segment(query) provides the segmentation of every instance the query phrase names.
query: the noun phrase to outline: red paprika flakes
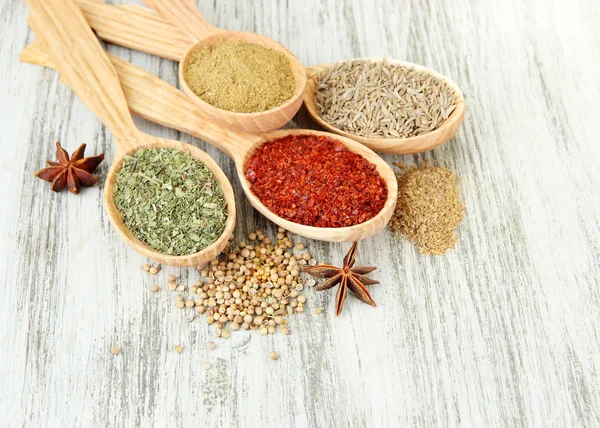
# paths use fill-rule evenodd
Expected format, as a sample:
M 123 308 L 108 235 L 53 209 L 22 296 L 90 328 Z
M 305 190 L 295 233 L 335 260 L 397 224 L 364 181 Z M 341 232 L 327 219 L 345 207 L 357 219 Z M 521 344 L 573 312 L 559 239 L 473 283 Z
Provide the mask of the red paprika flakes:
M 325 136 L 309 135 L 291 135 L 261 145 L 246 162 L 245 176 L 251 184 L 250 188 L 266 207 L 279 216 L 295 223 L 319 227 L 345 227 L 360 224 L 377 215 L 383 207 L 387 199 L 387 186 L 374 165 L 358 154 L 351 152 L 339 141 Z

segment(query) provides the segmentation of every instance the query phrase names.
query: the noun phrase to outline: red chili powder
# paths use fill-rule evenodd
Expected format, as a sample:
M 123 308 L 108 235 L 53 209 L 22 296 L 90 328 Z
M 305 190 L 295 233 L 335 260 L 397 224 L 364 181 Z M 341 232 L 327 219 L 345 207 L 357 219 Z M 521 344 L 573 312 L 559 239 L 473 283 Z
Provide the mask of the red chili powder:
M 387 186 L 374 165 L 361 156 L 345 148 L 341 142 L 324 136 L 308 135 L 291 135 L 261 145 L 247 161 L 245 174 L 253 192 L 267 208 L 279 216 L 295 223 L 319 227 L 343 227 L 357 225 L 370 219 L 380 212 L 387 200 Z

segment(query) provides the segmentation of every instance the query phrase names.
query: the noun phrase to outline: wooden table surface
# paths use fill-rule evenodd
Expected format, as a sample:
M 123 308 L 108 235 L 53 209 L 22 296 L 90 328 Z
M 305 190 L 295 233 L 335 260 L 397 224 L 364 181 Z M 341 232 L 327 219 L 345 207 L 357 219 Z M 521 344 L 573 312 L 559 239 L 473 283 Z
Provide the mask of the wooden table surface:
M 205 349 L 212 335 L 202 318 L 188 324 L 164 285 L 170 272 L 187 284 L 200 276 L 196 270 L 166 268 L 155 278 L 139 270 L 146 260 L 120 242 L 102 207 L 102 183 L 77 195 L 54 193 L 32 174 L 54 155 L 54 142 L 60 139 L 70 151 L 86 141 L 89 153 L 105 152 L 110 160 L 114 150 L 113 137 L 52 71 L 18 62 L 19 52 L 34 38 L 26 26 L 27 6 L 15 0 L 0 3 L 0 176 L 3 183 L 0 222 L 0 408 L 1 426 L 166 426 L 315 427 L 454 426 L 477 427 L 522 426 L 600 426 L 600 295 L 598 289 L 600 250 L 600 9 L 596 1 L 455 0 L 399 2 L 391 0 L 305 1 L 261 0 L 197 1 L 208 21 L 221 27 L 263 33 L 283 43 L 308 66 L 356 57 L 388 57 L 420 63 L 452 77 L 466 94 L 467 114 L 463 127 L 451 142 L 425 155 L 457 173 L 468 214 L 460 228 L 459 247 L 443 256 L 427 257 L 387 231 L 360 243 L 357 262 L 381 267 L 373 276 L 382 282 L 373 288 L 374 309 L 349 296 L 342 317 L 334 317 L 334 293 L 307 292 L 307 313 L 291 318 L 291 336 L 235 333 L 229 341 L 219 340 L 216 352 Z M 192 137 L 137 119 L 143 131 L 196 144 L 214 157 L 230 178 L 238 195 L 237 238 L 259 227 L 273 234 L 275 228 L 247 204 L 231 162 L 224 154 Z M 108 50 L 177 85 L 177 66 L 174 62 L 109 45 Z M 304 240 L 318 260 L 340 262 L 349 245 Z M 385 160 L 414 164 L 426 156 L 389 156 Z M 315 128 L 304 109 L 291 125 Z M 99 171 L 103 183 L 110 162 L 104 162 Z M 157 281 L 164 291 L 153 295 L 149 288 Z M 117 357 L 108 352 L 114 343 L 123 349 Z M 281 355 L 277 363 L 267 357 L 273 349 Z M 181 355 L 172 351 L 177 343 L 185 348 Z M 214 366 L 206 372 L 201 366 L 206 360 Z

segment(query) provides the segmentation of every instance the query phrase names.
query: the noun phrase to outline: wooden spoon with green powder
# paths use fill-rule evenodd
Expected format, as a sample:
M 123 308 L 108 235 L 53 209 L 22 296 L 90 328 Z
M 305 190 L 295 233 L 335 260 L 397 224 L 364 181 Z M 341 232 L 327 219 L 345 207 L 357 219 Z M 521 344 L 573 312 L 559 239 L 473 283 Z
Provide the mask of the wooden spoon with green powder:
M 325 132 L 299 129 L 291 130 L 281 130 L 259 135 L 240 133 L 225 129 L 212 122 L 183 94 L 173 86 L 151 74 L 115 56 L 108 55 L 118 74 L 130 110 L 147 119 L 163 125 L 195 136 L 219 148 L 234 160 L 239 178 L 245 193 L 252 205 L 270 220 L 287 230 L 302 236 L 326 241 L 343 242 L 352 241 L 370 237 L 385 227 L 392 215 L 397 197 L 397 184 L 395 176 L 388 164 L 368 148 L 348 138 Z M 334 228 L 314 227 L 292 222 L 277 215 L 268 209 L 252 192 L 244 170 L 245 162 L 259 145 L 292 134 L 301 135 L 310 134 L 323 135 L 338 140 L 349 150 L 359 154 L 374 165 L 387 186 L 387 199 L 383 208 L 376 216 L 365 222 L 354 226 Z M 36 40 L 22 52 L 20 60 L 49 67 L 54 67 L 40 40 Z
M 219 254 L 227 244 L 234 230 L 236 213 L 233 190 L 227 178 L 217 164 L 204 152 L 193 146 L 176 141 L 164 139 L 144 134 L 135 127 L 116 72 L 76 3 L 71 0 L 57 0 L 47 1 L 31 0 L 31 11 L 28 22 L 38 38 L 47 48 L 50 57 L 64 79 L 79 97 L 104 123 L 112 132 L 116 140 L 117 150 L 107 178 L 104 197 L 105 206 L 110 220 L 125 242 L 137 251 L 161 263 L 177 266 L 196 266 L 209 261 Z M 115 203 L 115 183 L 126 156 L 136 154 L 141 148 L 148 149 L 164 148 L 187 153 L 208 167 L 220 185 L 227 204 L 227 219 L 220 237 L 213 243 L 201 251 L 186 255 L 169 255 L 158 252 L 140 240 L 125 226 L 121 212 Z

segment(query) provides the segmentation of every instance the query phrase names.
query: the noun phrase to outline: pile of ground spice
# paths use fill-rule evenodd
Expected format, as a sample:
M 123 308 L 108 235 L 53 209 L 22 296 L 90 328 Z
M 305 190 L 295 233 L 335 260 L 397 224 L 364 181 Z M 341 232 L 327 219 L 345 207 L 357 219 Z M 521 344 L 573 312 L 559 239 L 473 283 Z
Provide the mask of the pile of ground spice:
M 345 227 L 360 224 L 374 217 L 381 211 L 387 199 L 387 186 L 374 165 L 361 156 L 348 150 L 341 142 L 324 136 L 310 135 L 291 135 L 261 145 L 248 160 L 245 166 L 245 176 L 251 184 L 251 190 L 267 208 L 279 216 L 295 223 L 319 227 Z
M 437 166 L 430 166 L 426 164 L 420 167 L 413 166 L 397 175 L 398 183 L 398 198 L 396 208 L 389 225 L 393 231 L 402 233 L 409 240 L 417 246 L 419 252 L 423 254 L 442 255 L 449 249 L 454 247 L 458 240 L 456 229 L 463 218 L 465 207 L 459 197 L 456 175 L 446 168 Z
M 261 112 L 278 107 L 293 96 L 296 84 L 289 59 L 283 52 L 256 44 L 239 41 L 221 40 L 213 45 L 205 45 L 192 52 L 183 72 L 185 82 L 192 91 L 206 102 L 220 109 L 243 113 Z

